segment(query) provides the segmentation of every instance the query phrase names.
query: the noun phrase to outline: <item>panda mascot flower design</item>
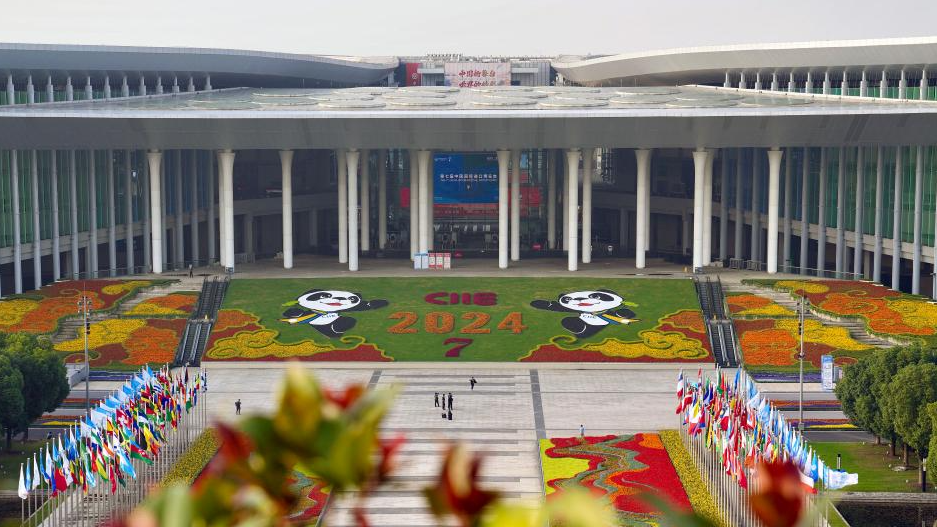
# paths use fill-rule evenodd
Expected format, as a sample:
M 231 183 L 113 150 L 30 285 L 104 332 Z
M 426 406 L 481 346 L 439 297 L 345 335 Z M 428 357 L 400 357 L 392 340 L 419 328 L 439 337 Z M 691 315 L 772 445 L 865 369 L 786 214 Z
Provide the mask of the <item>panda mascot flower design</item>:
M 625 325 L 638 321 L 634 317 L 636 313 L 622 306 L 636 306 L 636 304 L 625 302 L 621 296 L 611 290 L 585 290 L 560 294 L 557 301 L 537 300 L 532 301 L 530 305 L 535 308 L 545 310 L 577 314 L 562 319 L 561 323 L 563 327 L 578 338 L 587 338 L 593 336 L 609 325 Z
M 329 338 L 339 338 L 356 325 L 356 319 L 344 314 L 353 311 L 362 311 L 381 308 L 390 304 L 385 300 L 376 300 L 364 301 L 361 294 L 338 290 L 326 290 L 314 289 L 306 292 L 295 301 L 288 304 L 292 306 L 283 313 L 281 321 L 291 324 L 308 324 Z

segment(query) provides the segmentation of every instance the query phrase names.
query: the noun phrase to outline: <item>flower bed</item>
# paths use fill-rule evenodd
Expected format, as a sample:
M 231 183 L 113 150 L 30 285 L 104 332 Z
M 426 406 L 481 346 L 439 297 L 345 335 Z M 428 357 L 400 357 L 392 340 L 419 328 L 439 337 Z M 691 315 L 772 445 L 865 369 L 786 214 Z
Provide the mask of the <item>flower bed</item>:
M 433 361 L 682 362 L 710 362 L 712 355 L 692 281 L 672 279 L 492 278 L 443 278 L 429 277 L 392 280 L 371 278 L 313 279 L 240 279 L 232 283 L 209 340 L 203 360 L 267 361 L 272 360 L 331 361 Z M 333 309 L 328 302 L 317 304 L 306 296 L 331 291 L 347 292 L 357 305 L 352 308 Z
M 781 305 L 766 297 L 751 293 L 731 293 L 726 296 L 726 300 L 730 313 L 736 317 L 750 317 L 754 318 L 767 317 L 794 317 L 798 315 L 795 312 Z
M 911 339 L 916 338 L 926 341 L 937 341 L 937 305 L 932 304 L 925 298 L 894 291 L 878 284 L 860 281 L 834 280 L 803 281 L 785 280 L 751 280 L 754 284 L 786 291 L 796 297 L 803 296 L 808 299 L 812 310 L 841 318 L 858 318 L 864 322 L 868 331 L 886 338 Z
M 665 499 L 678 509 L 687 510 L 691 509 L 691 502 L 658 434 L 635 434 L 635 435 L 559 438 L 540 440 L 541 456 L 547 500 L 568 488 L 582 487 L 596 495 L 605 497 L 614 507 L 622 524 L 631 525 L 658 525 L 661 519 L 660 513 L 642 498 L 642 494 L 649 493 Z
M 218 451 L 220 447 L 217 436 L 213 429 L 207 429 L 200 434 L 184 453 L 169 470 L 158 484 L 162 487 L 180 483 L 187 485 L 191 485 L 201 473 Z
M 734 322 L 742 352 L 743 359 L 746 369 L 754 372 L 767 371 L 792 371 L 798 367 L 797 357 L 800 345 L 799 328 L 799 321 L 795 319 L 780 318 L 776 319 L 738 320 Z M 858 342 L 851 337 L 845 327 L 825 326 L 818 321 L 807 319 L 805 323 L 804 340 L 805 370 L 818 371 L 821 365 L 821 357 L 828 354 L 834 356 L 834 363 L 841 364 L 854 363 L 859 357 L 877 349 L 872 346 Z
M 156 316 L 175 317 L 179 316 L 184 317 L 188 317 L 192 312 L 198 299 L 198 294 L 194 292 L 183 292 L 179 293 L 172 293 L 165 295 L 150 298 L 138 304 L 123 314 L 126 316 L 131 316 L 152 317 Z
M 163 318 L 124 318 L 106 320 L 92 323 L 88 337 L 88 344 L 91 367 L 96 368 L 102 367 L 124 369 L 131 368 L 135 369 L 144 364 L 161 365 L 173 361 L 178 343 L 186 324 L 186 319 L 180 318 L 171 319 Z M 83 362 L 84 338 L 79 327 L 74 338 L 54 345 L 56 350 L 66 355 L 65 362 Z
M 79 315 L 77 304 L 82 295 L 89 299 L 91 310 L 97 312 L 113 310 L 122 302 L 136 294 L 140 289 L 164 283 L 166 281 L 140 280 L 86 280 L 60 282 L 52 284 L 25 295 L 16 295 L 0 301 L 0 332 L 10 333 L 19 332 L 46 334 L 55 332 L 63 318 Z
M 702 478 L 699 470 L 683 443 L 679 432 L 675 430 L 661 430 L 660 438 L 683 485 L 693 509 L 698 515 L 702 516 L 717 526 L 721 527 L 725 525 L 713 497 Z

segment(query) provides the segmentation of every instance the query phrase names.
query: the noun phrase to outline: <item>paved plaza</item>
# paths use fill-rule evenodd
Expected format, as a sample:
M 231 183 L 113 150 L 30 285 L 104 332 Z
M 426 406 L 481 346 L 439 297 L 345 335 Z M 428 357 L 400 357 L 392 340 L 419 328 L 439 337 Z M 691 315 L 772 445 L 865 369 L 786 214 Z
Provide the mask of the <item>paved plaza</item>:
M 675 428 L 674 389 L 679 365 L 594 366 L 568 365 L 556 370 L 549 366 L 477 365 L 452 366 L 439 364 L 313 366 L 324 385 L 332 389 L 353 382 L 379 386 L 398 384 L 404 388 L 382 427 L 385 435 L 403 434 L 408 438 L 392 483 L 378 490 L 366 503 L 373 524 L 386 527 L 436 525 L 440 523 L 427 511 L 421 489 L 434 484 L 446 447 L 457 440 L 486 456 L 482 472 L 482 484 L 503 491 L 509 498 L 538 499 L 542 494 L 538 438 L 578 436 L 580 423 L 585 426 L 587 435 L 616 434 Z M 234 420 L 234 400 L 241 398 L 244 415 L 273 409 L 276 387 L 286 366 L 282 364 L 242 364 L 209 366 L 209 409 L 212 415 L 221 420 Z M 337 527 L 354 524 L 350 515 L 351 499 L 331 499 L 325 516 L 328 524 Z M 453 421 L 441 418 L 442 410 L 433 406 L 433 397 L 435 392 L 453 394 Z M 473 376 L 479 381 L 472 391 L 468 379 Z M 695 374 L 698 366 L 689 366 Z

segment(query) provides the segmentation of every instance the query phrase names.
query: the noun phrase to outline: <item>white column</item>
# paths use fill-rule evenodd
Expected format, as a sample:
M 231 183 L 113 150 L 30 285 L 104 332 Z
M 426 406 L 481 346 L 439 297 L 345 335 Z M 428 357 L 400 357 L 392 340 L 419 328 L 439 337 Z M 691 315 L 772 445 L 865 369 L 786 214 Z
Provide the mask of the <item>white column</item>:
M 134 193 L 133 190 L 133 170 L 131 164 L 131 154 L 130 150 L 123 150 L 124 166 L 124 197 L 125 201 L 124 212 L 126 268 L 127 268 L 126 274 L 133 274 L 133 269 L 135 266 L 133 245 L 134 239 L 133 202 Z
M 126 75 L 122 75 L 121 93 L 121 97 L 129 97 L 129 86 L 128 84 Z
M 782 231 L 783 229 L 783 241 L 781 263 L 783 264 L 785 272 L 789 272 L 788 266 L 790 262 L 791 258 L 792 214 L 792 200 L 791 200 L 793 169 L 792 164 L 793 158 L 790 147 L 786 151 L 784 190 L 783 212 L 784 216 Z
M 339 263 L 348 263 L 348 225 L 347 221 L 348 217 L 347 172 L 347 157 L 344 149 L 336 150 L 337 162 L 337 175 L 338 223 Z
M 728 229 L 728 167 L 727 158 L 728 150 L 723 149 L 720 164 L 720 220 L 719 243 L 719 258 L 723 263 L 728 257 L 728 247 L 727 243 Z
M 30 170 L 31 174 L 32 228 L 33 233 L 32 240 L 32 251 L 34 282 L 34 289 L 39 289 L 42 287 L 41 246 L 40 213 L 39 204 L 39 183 L 38 160 L 38 153 L 35 149 L 31 151 Z
M 194 92 L 196 91 L 194 82 L 194 78 L 190 75 L 188 79 L 187 90 L 187 92 Z
M 144 96 L 147 95 L 147 89 L 144 75 L 141 75 L 139 81 L 138 95 Z
M 207 229 L 207 259 L 209 264 L 216 259 L 217 238 L 216 235 L 216 194 L 215 189 L 216 185 L 215 164 L 215 158 L 208 151 L 207 160 L 206 180 L 207 186 L 207 201 L 208 209 L 206 225 Z
M 596 149 L 592 148 L 587 148 L 582 150 L 583 162 L 582 201 L 582 256 L 581 254 L 582 263 L 591 263 L 592 249 L 592 177 L 594 169 L 594 161 Z
M 907 82 L 906 75 L 904 70 L 902 70 L 900 76 L 898 88 L 898 99 L 907 99 Z
M 781 161 L 783 156 L 783 151 L 774 148 L 768 151 L 769 172 L 768 213 L 767 238 L 767 273 L 772 274 L 777 273 L 778 265 L 778 239 L 779 217 L 779 190 Z
M 71 266 L 73 279 L 78 279 L 80 267 L 78 235 L 77 180 L 77 163 L 75 150 L 69 150 L 69 174 L 70 216 Z M 18 232 L 17 228 L 14 232 Z M 18 211 L 18 208 L 13 209 Z
M 877 148 L 876 161 L 875 214 L 875 245 L 873 251 L 873 267 L 872 280 L 881 284 L 881 263 L 883 247 L 883 202 L 885 189 L 884 188 L 884 148 L 880 146 Z
M 365 252 L 370 251 L 370 150 L 362 149 L 360 155 L 360 247 L 360 251 Z
M 879 85 L 879 98 L 885 98 L 886 96 L 888 85 L 887 74 L 886 70 L 882 70 L 881 79 Z
M 635 153 L 637 168 L 636 197 L 636 236 L 635 240 L 636 246 L 635 265 L 637 269 L 644 269 L 646 265 L 646 227 L 647 215 L 646 211 L 649 205 L 647 197 L 647 188 L 649 183 L 650 161 L 652 150 L 648 149 L 635 149 Z
M 69 75 L 66 80 L 65 95 L 66 101 L 70 101 L 74 100 L 74 88 Z M 12 80 L 10 85 L 12 86 Z
M 912 276 L 912 294 L 920 294 L 920 284 L 922 245 L 922 207 L 924 167 L 924 151 L 922 146 L 916 146 L 915 174 L 915 185 L 913 237 Z
M 704 253 L 703 249 L 704 239 L 703 229 L 704 221 L 704 206 L 705 178 L 706 166 L 708 158 L 708 153 L 704 148 L 699 148 L 693 153 L 695 178 L 694 183 L 694 197 L 693 201 L 694 205 L 693 219 L 694 223 L 693 234 L 692 263 L 694 271 L 699 268 L 703 267 L 703 259 Z
M 195 267 L 199 266 L 200 258 L 200 202 L 199 198 L 198 155 L 199 151 L 195 150 L 189 150 L 189 175 L 191 207 L 190 216 L 190 239 L 191 259 Z
M 163 269 L 162 242 L 163 234 L 161 196 L 161 173 L 162 151 L 152 150 L 147 153 L 149 172 L 150 215 L 151 237 L 151 249 L 152 261 L 151 266 L 153 274 L 161 274 Z
M 511 152 L 507 150 L 497 150 L 499 170 L 498 181 L 499 188 L 498 199 L 498 246 L 499 268 L 504 269 L 508 268 L 509 254 L 508 234 L 509 224 L 508 190 L 509 186 L 509 165 L 511 156 Z
M 858 276 L 863 274 L 864 236 L 864 196 L 865 192 L 864 185 L 864 152 L 862 147 L 857 147 L 856 166 L 856 198 L 855 221 L 854 227 L 855 239 L 854 261 L 853 270 L 854 274 Z
M 866 72 L 863 70 L 861 74 L 860 86 L 860 90 L 859 97 L 868 97 L 868 82 Z
M 434 178 L 433 153 L 431 150 L 426 150 L 425 174 L 427 193 L 427 212 L 426 216 L 428 238 L 427 243 L 428 250 L 435 250 L 435 230 L 434 225 L 435 219 L 434 196 L 434 187 L 435 183 Z
M 841 147 L 836 150 L 838 150 L 837 190 L 837 229 L 836 246 L 835 267 L 837 274 L 840 279 L 845 268 L 845 196 L 846 184 L 845 180 L 846 176 L 845 169 L 846 160 L 845 153 L 845 148 Z
M 227 211 L 225 201 L 225 181 L 221 171 L 220 160 L 219 156 L 217 175 L 218 179 L 218 216 L 219 242 L 219 255 L 218 257 L 219 263 L 223 269 L 228 267 L 226 248 L 225 244 L 227 227 L 226 223 Z M 209 157 L 214 158 L 211 154 Z M 220 151 L 216 154 L 220 155 Z
M 156 81 L 155 90 L 156 88 L 156 94 L 160 95 L 164 93 L 164 91 L 161 76 L 157 76 Z
M 221 177 L 224 181 L 224 216 L 223 220 L 225 224 L 224 237 L 224 249 L 226 265 L 230 268 L 234 268 L 235 263 L 234 224 L 233 189 L 233 172 L 235 157 L 235 153 L 231 150 L 223 150 L 218 153 L 218 166 Z
M 347 188 L 348 244 L 348 267 L 349 271 L 358 271 L 359 265 L 358 222 L 358 168 L 360 153 L 357 149 L 351 148 L 346 153 L 347 178 L 348 178 Z
M 511 150 L 512 158 L 510 188 L 510 257 L 511 261 L 518 261 L 520 249 L 520 168 L 521 154 L 520 150 Z
M 928 78 L 927 71 L 925 68 L 922 72 L 922 77 L 920 81 L 919 88 L 919 100 L 926 100 L 927 96 L 928 84 Z
M 547 234 L 548 250 L 556 250 L 556 159 L 553 150 L 546 150 L 547 170 Z
M 28 75 L 26 88 L 27 92 L 27 104 L 35 104 L 35 88 L 32 79 L 32 75 Z
M 809 166 L 810 150 L 805 147 L 802 150 L 801 187 L 801 219 L 800 242 L 800 275 L 806 275 L 809 259 L 809 174 Z
M 736 213 L 736 219 L 734 225 L 734 246 L 733 257 L 737 259 L 743 259 L 743 229 L 745 221 L 744 217 L 742 176 L 743 172 L 743 150 L 740 148 L 736 148 L 736 166 L 734 183 L 735 185 L 735 200 L 734 204 Z
M 173 83 L 171 89 L 171 93 L 176 94 L 180 93 L 180 87 L 178 83 L 178 77 L 174 75 L 173 79 Z
M 54 88 L 51 75 L 49 75 L 47 79 L 46 90 L 46 98 L 45 102 L 54 102 Z
M 580 149 L 576 148 L 566 150 L 568 180 L 567 195 L 567 215 L 569 216 L 568 249 L 568 271 L 578 271 L 578 199 L 578 173 L 580 153 Z
M 430 160 L 430 151 L 420 149 L 418 155 L 419 207 L 419 253 L 425 253 L 430 249 L 431 223 L 429 217 L 429 211 L 431 204 L 431 199 L 429 186 L 430 172 L 429 162 Z
M 386 247 L 387 231 L 387 190 L 386 186 L 387 164 L 388 151 L 385 149 L 380 149 L 378 159 L 378 242 L 379 250 L 383 251 Z
M 104 99 L 110 99 L 112 96 L 112 92 L 109 79 L 109 75 L 105 75 L 104 79 L 103 88 Z
M 50 153 L 51 163 L 50 169 L 51 177 L 51 189 L 52 209 L 51 213 L 52 219 L 52 250 L 53 280 L 57 281 L 61 278 L 60 243 L 59 204 L 58 187 L 59 183 L 57 161 L 57 151 L 53 149 Z
M 568 251 L 569 231 L 568 196 L 567 191 L 569 183 L 568 171 L 565 167 L 565 151 L 560 150 L 558 155 L 560 155 L 560 159 L 558 162 L 564 166 L 561 190 L 559 199 L 561 204 L 562 216 L 563 214 L 562 237 L 561 242 L 563 251 Z
M 703 206 L 703 266 L 707 266 L 711 265 L 712 257 L 712 175 L 712 171 L 715 154 L 715 150 L 708 150 L 704 175 Z
M 210 75 L 206 75 L 205 81 L 204 84 L 204 90 L 207 91 L 211 91 L 212 89 L 211 80 Z
M 115 184 L 113 150 L 106 150 L 107 168 L 107 204 L 108 208 L 107 212 L 108 220 L 108 241 L 109 273 L 111 277 L 117 276 L 116 230 L 116 216 L 115 197 L 116 191 Z
M 822 86 L 822 94 L 826 95 L 830 94 L 831 90 L 831 81 L 829 71 L 824 72 L 824 78 Z
M 85 100 L 93 100 L 93 88 L 90 75 L 86 78 L 85 93 Z
M 817 259 L 816 267 L 818 271 L 818 275 L 822 277 L 826 269 L 825 261 L 826 255 L 826 204 L 827 170 L 827 148 L 820 148 L 820 168 L 818 198 L 818 236 Z
M 761 230 L 760 201 L 761 165 L 760 148 L 753 149 L 752 168 L 752 192 L 751 209 L 752 213 L 751 232 L 751 259 L 755 261 L 762 261 L 761 242 Z
M 15 104 L 15 88 L 12 74 L 8 74 L 7 77 L 6 91 L 7 93 L 7 104 L 11 105 Z
M 414 149 L 408 151 L 409 157 L 409 180 L 410 184 L 409 203 L 409 211 L 410 215 L 409 228 L 410 249 L 411 261 L 415 254 L 419 252 L 419 227 L 420 223 L 419 198 L 419 161 L 418 150 Z
M 892 248 L 892 284 L 891 288 L 896 291 L 900 290 L 901 236 L 902 189 L 903 147 L 898 146 L 896 150 L 895 158 L 894 187 L 893 219 Z
M 294 152 L 291 150 L 280 150 L 279 155 L 281 164 L 282 206 L 282 231 L 283 265 L 284 269 L 291 269 L 293 266 L 293 216 L 292 193 L 292 167 Z
M 96 158 L 94 150 L 88 150 L 89 162 L 89 177 L 88 181 L 89 187 L 89 225 L 90 239 L 88 247 L 89 253 L 90 270 L 89 277 L 96 278 L 99 269 L 98 260 L 98 236 L 97 213 L 96 174 Z

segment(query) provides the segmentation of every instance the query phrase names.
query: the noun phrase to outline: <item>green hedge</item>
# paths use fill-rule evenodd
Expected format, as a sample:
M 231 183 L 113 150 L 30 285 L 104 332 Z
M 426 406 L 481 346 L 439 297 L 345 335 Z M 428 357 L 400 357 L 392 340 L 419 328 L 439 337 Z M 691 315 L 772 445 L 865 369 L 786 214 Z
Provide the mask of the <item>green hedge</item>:
M 217 435 L 213 429 L 206 429 L 183 454 L 160 481 L 160 487 L 166 487 L 180 483 L 191 485 L 201 473 L 218 451 L 220 446 Z

